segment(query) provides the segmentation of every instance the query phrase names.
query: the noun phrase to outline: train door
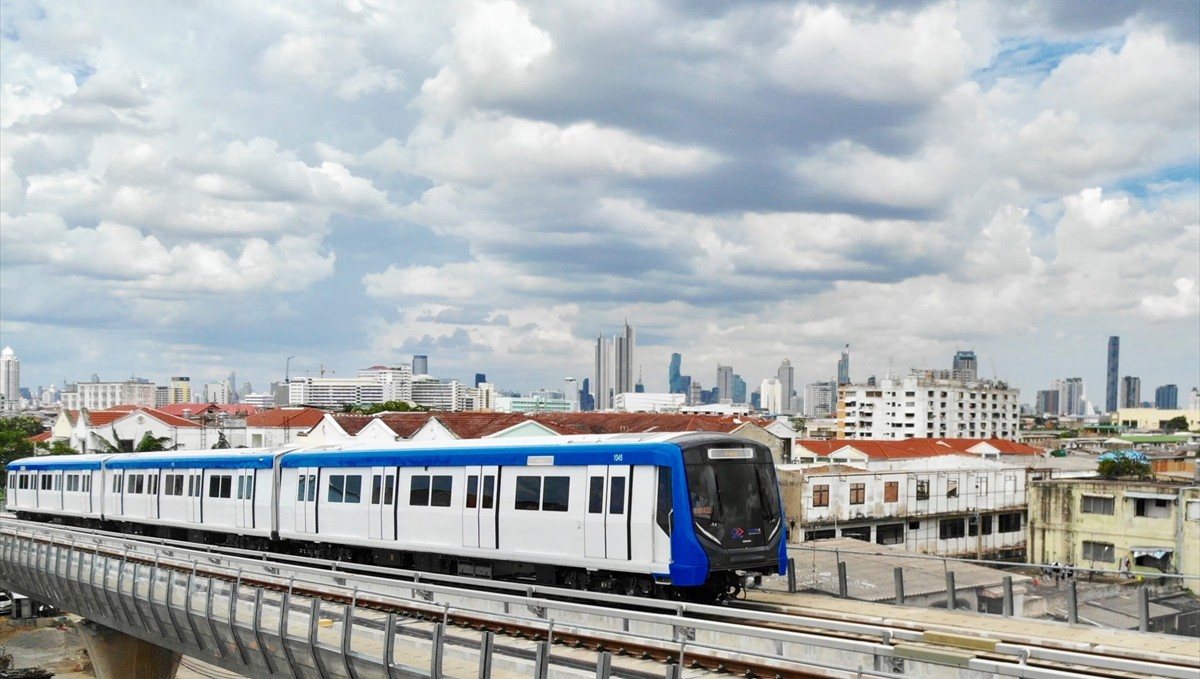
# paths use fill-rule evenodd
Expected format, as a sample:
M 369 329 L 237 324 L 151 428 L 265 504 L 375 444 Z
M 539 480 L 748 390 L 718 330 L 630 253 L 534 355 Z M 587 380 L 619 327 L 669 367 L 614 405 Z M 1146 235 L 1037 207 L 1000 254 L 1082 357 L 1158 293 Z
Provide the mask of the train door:
M 630 466 L 588 466 L 588 498 L 585 519 L 585 556 L 589 558 L 629 559 L 629 522 Z
M 149 505 L 147 509 L 147 517 L 154 519 L 159 518 L 160 503 L 159 496 L 159 487 L 162 474 L 160 470 L 153 470 L 147 474 L 146 485 L 146 490 L 149 495 Z
M 370 504 L 368 516 L 368 537 L 372 539 L 395 540 L 396 536 L 396 486 L 397 468 L 373 467 L 371 471 L 371 487 Z
M 296 531 L 303 533 L 316 533 L 318 528 L 317 519 L 317 507 L 319 475 L 319 468 L 298 468 L 297 489 L 295 500 Z
M 498 471 L 497 466 L 467 466 L 466 471 L 466 490 L 463 513 L 462 536 L 464 546 L 491 549 L 497 546 L 496 520 L 497 506 L 496 498 Z
M 187 492 L 185 498 L 185 515 L 188 523 L 194 525 L 203 523 L 201 500 L 203 471 L 199 470 L 183 470 L 187 477 Z
M 235 502 L 235 527 L 254 529 L 254 504 L 256 470 L 237 470 L 237 476 Z

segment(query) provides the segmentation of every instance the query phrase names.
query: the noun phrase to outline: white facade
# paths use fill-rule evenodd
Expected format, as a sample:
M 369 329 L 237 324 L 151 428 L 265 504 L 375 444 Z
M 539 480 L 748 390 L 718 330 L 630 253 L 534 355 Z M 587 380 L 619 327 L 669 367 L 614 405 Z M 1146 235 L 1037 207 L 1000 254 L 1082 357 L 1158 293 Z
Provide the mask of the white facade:
M 341 378 L 299 378 L 288 383 L 288 405 L 303 405 L 327 408 L 337 408 L 347 404 L 383 403 L 383 384 L 375 380 L 369 379 Z
M 644 393 L 626 393 L 618 394 L 615 399 L 614 409 L 618 412 L 666 412 L 670 413 L 677 412 L 685 405 L 685 394 L 659 393 Z
M 778 369 L 776 378 L 780 385 L 781 395 L 778 408 L 767 410 L 773 413 L 790 413 L 795 412 L 794 408 L 793 397 L 795 389 L 795 370 L 789 359 L 784 359 Z M 766 391 L 761 391 L 762 397 L 764 405 L 766 400 Z
M 228 380 L 224 380 L 217 383 L 209 383 L 204 386 L 204 402 L 212 404 L 228 404 L 233 403 L 233 397 L 234 393 Z
M 412 393 L 413 373 L 411 367 L 406 365 L 396 365 L 392 366 L 376 366 L 358 371 L 357 377 L 361 379 L 368 379 L 376 381 L 383 385 L 382 396 L 383 402 L 392 401 L 412 401 Z
M 595 349 L 594 380 L 592 387 L 595 411 L 606 411 L 612 409 L 612 390 L 613 386 L 612 363 L 612 346 L 610 340 L 600 335 L 596 340 Z
M 992 438 L 1017 439 L 1019 435 L 1020 414 L 1019 391 L 999 382 L 966 382 L 951 380 L 930 379 L 919 375 L 911 375 L 902 379 L 883 379 L 877 386 L 853 385 L 842 388 L 838 411 L 839 438 L 896 440 L 912 438 Z
M 760 385 L 760 409 L 770 413 L 780 413 L 785 412 L 787 406 L 784 402 L 785 397 L 782 384 L 780 380 L 776 378 L 765 378 Z
M 20 362 L 11 347 L 5 347 L 0 353 L 0 400 L 16 403 L 21 400 L 20 387 Z
M 441 381 L 427 377 L 423 379 L 419 376 L 412 384 L 412 401 L 418 404 L 435 410 L 452 411 L 474 410 L 476 406 L 476 389 L 466 387 L 456 380 Z
M 538 412 L 572 412 L 572 402 L 566 399 L 537 396 L 505 397 L 494 397 L 496 412 L 513 412 L 517 413 Z
M 799 520 L 793 542 L 838 537 L 851 537 L 876 543 L 902 545 L 907 551 L 946 555 L 1008 558 L 1025 551 L 1026 471 L 996 462 L 967 460 L 955 455 L 927 468 L 931 460 L 910 461 L 906 469 L 865 471 L 849 467 L 818 468 L 804 472 L 797 492 L 795 476 L 786 472 L 789 520 Z
M 152 408 L 156 407 L 156 392 L 158 387 L 147 380 L 137 378 L 120 382 L 89 382 L 76 384 L 73 389 L 61 393 L 62 407 L 67 410 L 78 410 L 86 408 L 91 411 L 105 410 L 120 405 L 131 405 Z
M 809 418 L 823 418 L 832 416 L 836 410 L 838 388 L 836 382 L 815 382 L 805 386 L 804 397 L 804 415 Z

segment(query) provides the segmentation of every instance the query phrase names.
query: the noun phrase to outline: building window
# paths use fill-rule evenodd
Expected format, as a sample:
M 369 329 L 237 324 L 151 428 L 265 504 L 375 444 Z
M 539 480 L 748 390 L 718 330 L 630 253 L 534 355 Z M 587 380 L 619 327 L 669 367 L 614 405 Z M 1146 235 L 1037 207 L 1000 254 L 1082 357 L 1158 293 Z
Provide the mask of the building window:
M 1089 541 L 1083 541 L 1082 546 L 1082 558 L 1087 561 L 1094 561 L 1110 563 L 1114 562 L 1115 558 L 1115 552 L 1114 545 L 1110 543 L 1106 543 Z
M 916 500 L 921 501 L 929 500 L 929 479 L 918 479 L 916 483 Z
M 990 535 L 992 532 L 992 516 L 989 515 L 980 517 L 973 514 L 969 519 L 968 524 L 968 535 L 973 537 L 980 534 L 980 526 L 982 526 L 982 535 Z
M 813 485 L 813 507 L 829 507 L 829 486 L 825 484 Z
M 939 538 L 944 540 L 964 537 L 966 535 L 965 526 L 965 520 L 962 518 L 954 518 L 950 519 L 943 519 L 939 521 Z
M 899 523 L 895 524 L 887 524 L 876 526 L 876 543 L 881 544 L 902 544 L 904 541 L 904 523 Z
M 895 481 L 885 482 L 884 487 L 884 501 L 893 503 L 898 501 L 898 495 L 899 483 Z
M 998 518 L 998 532 L 1003 533 L 1018 532 L 1022 530 L 1022 513 L 1007 513 L 1005 514 L 1000 514 Z
M 871 526 L 862 526 L 860 527 L 844 528 L 841 532 L 842 537 L 855 539 L 861 541 L 870 542 L 871 536 Z
M 853 505 L 864 504 L 865 500 L 865 483 L 852 483 L 850 487 L 850 504 Z
M 1084 513 L 1114 515 L 1115 503 L 1114 498 L 1088 495 L 1083 495 L 1081 499 L 1081 512 Z
M 959 482 L 957 477 L 953 477 L 947 480 L 947 485 L 946 498 L 958 498 L 958 490 Z

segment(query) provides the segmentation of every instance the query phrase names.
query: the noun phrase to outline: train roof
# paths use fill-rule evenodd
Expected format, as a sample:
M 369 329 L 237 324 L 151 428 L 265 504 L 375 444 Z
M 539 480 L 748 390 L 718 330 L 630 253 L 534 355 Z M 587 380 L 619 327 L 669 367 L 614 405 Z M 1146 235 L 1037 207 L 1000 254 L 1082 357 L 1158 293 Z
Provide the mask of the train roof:
M 291 451 L 283 456 L 280 466 L 284 468 L 317 467 L 385 467 L 402 463 L 407 466 L 503 465 L 507 466 L 552 465 L 561 460 L 569 460 L 571 464 L 642 464 L 669 465 L 678 458 L 681 445 L 694 442 L 736 441 L 754 443 L 737 437 L 675 432 L 669 433 L 564 436 L 413 442 L 398 442 L 394 446 L 350 447 Z
M 23 458 L 11 461 L 6 466 L 9 471 L 56 470 L 62 469 L 83 470 L 96 470 L 101 468 L 103 461 L 112 455 L 102 454 L 89 454 L 85 455 L 49 455 Z
M 218 449 L 183 451 L 160 451 L 137 453 L 41 456 L 16 460 L 8 464 L 9 470 L 23 471 L 30 470 L 64 470 L 68 469 L 93 470 L 102 468 L 117 469 L 246 469 L 271 468 L 275 458 L 294 448 L 259 448 L 255 449 Z

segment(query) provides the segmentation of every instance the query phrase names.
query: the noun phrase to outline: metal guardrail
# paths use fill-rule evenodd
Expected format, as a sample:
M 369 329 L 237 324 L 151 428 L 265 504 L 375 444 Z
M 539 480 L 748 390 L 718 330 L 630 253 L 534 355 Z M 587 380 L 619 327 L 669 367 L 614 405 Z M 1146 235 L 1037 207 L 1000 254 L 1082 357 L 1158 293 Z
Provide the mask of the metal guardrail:
M 895 667 L 904 665 L 907 676 L 957 676 L 963 665 L 998 676 L 1046 677 L 1089 676 L 1027 666 L 1032 659 L 1139 672 L 1161 677 L 1191 677 L 1196 670 L 1151 667 L 1136 660 L 1105 661 L 1082 651 L 1053 651 L 1016 644 L 995 644 L 988 659 L 960 653 L 953 659 L 918 650 L 930 640 L 918 630 L 680 603 L 637 600 L 638 610 L 631 610 L 629 598 L 588 593 L 587 598 L 611 604 L 606 607 L 549 598 L 551 589 L 495 582 L 500 592 L 463 589 L 469 578 L 415 576 L 411 581 L 383 575 L 394 571 L 354 566 L 369 573 L 345 573 L 342 564 L 311 559 L 267 560 L 261 553 L 203 549 L 190 545 L 7 521 L 0 528 L 0 580 L 16 589 L 128 634 L 252 677 L 442 677 L 445 663 L 481 668 L 507 668 L 523 676 L 542 677 L 554 666 L 592 667 L 598 676 L 675 677 L 680 665 L 632 671 L 614 666 L 613 658 L 594 654 L 584 661 L 548 643 L 555 635 L 573 634 L 656 645 L 683 660 L 697 653 L 718 654 L 784 667 L 803 667 L 837 676 L 894 676 Z M 447 628 L 451 614 L 461 612 L 496 624 L 545 630 L 534 640 L 498 639 L 486 631 Z

